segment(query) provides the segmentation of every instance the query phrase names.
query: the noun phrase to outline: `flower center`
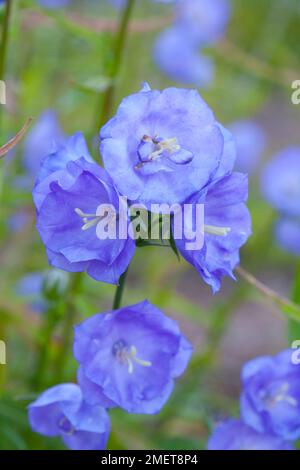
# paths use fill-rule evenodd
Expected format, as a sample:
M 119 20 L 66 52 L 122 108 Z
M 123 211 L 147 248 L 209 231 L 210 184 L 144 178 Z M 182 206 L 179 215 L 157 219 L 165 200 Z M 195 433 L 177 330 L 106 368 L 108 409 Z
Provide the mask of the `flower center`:
M 72 436 L 75 432 L 75 429 L 69 420 L 64 416 L 59 420 L 58 425 L 59 429 L 65 434 Z
M 108 215 L 110 215 L 109 220 L 106 222 L 109 223 L 115 216 L 116 218 L 116 213 L 111 211 L 111 208 L 108 207 L 106 214 L 102 215 L 98 215 L 93 213 L 84 213 L 81 209 L 77 208 L 74 209 L 77 215 L 82 218 L 83 221 L 82 230 L 87 230 L 92 227 L 98 224 L 102 219 Z M 105 208 L 104 209 L 101 205 L 102 213 Z M 98 213 L 98 208 L 97 211 Z
M 210 225 L 204 225 L 204 232 L 207 234 L 221 236 L 225 237 L 226 236 L 231 232 L 231 228 L 229 227 L 221 227 Z
M 138 170 L 148 163 L 153 162 L 160 158 L 165 157 L 172 161 L 171 162 L 179 164 L 185 164 L 190 162 L 193 158 L 192 153 L 181 148 L 176 137 L 168 138 L 165 139 L 161 137 L 157 136 L 153 138 L 147 135 L 144 135 L 139 145 L 137 150 L 139 159 L 139 163 L 135 167 L 135 169 Z
M 135 346 L 128 346 L 126 342 L 122 338 L 113 344 L 112 353 L 119 363 L 124 364 L 122 365 L 127 365 L 129 374 L 133 374 L 134 363 L 146 367 L 151 367 L 152 363 L 149 361 L 141 359 L 137 356 L 137 350 Z
M 289 385 L 288 383 L 284 383 L 278 388 L 274 394 L 270 393 L 269 395 L 267 392 L 263 398 L 267 404 L 268 406 L 272 407 L 281 402 L 285 402 L 294 407 L 298 407 L 298 401 L 293 397 L 287 394 L 287 393 L 289 389 Z

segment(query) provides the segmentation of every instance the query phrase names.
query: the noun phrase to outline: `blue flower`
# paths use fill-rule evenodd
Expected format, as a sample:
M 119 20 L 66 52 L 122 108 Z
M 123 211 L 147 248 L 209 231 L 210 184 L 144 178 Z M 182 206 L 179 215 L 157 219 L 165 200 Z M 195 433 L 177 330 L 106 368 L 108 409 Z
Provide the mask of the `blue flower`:
M 78 380 L 86 400 L 93 404 L 98 403 L 107 406 L 118 406 L 131 413 L 139 413 L 152 414 L 159 412 L 168 399 L 173 389 L 175 379 L 183 373 L 189 361 L 192 351 L 192 346 L 181 333 L 177 324 L 166 316 L 158 309 L 147 301 L 137 304 L 94 316 L 75 328 L 74 356 L 80 364 Z
M 282 216 L 276 223 L 275 229 L 275 233 L 277 241 L 282 248 L 297 256 L 300 256 L 300 218 L 291 218 Z
M 275 227 L 275 235 L 278 243 L 283 248 L 298 256 L 300 255 L 299 241 L 300 229 L 300 147 L 288 147 L 277 154 L 266 166 L 261 179 L 261 190 L 266 200 L 278 211 L 280 216 Z
M 116 284 L 121 274 L 127 269 L 135 250 L 135 242 L 130 238 L 118 239 L 118 227 L 119 196 L 108 174 L 100 167 L 94 163 L 89 162 L 86 157 L 86 148 L 81 134 L 77 134 L 70 139 L 65 146 L 56 153 L 49 156 L 44 162 L 33 195 L 37 210 L 37 228 L 46 247 L 49 261 L 51 265 L 64 270 L 76 272 L 85 271 L 96 280 Z M 100 207 L 107 206 L 108 210 L 114 209 L 115 232 L 115 239 L 108 234 L 106 239 L 101 239 L 97 234 L 98 224 L 102 223 L 104 216 L 98 215 L 96 210 Z M 128 212 L 125 207 L 125 217 Z
M 43 6 L 47 7 L 48 8 L 58 8 L 66 6 L 71 3 L 72 0 L 39 0 L 39 3 Z
M 262 175 L 261 184 L 262 193 L 268 202 L 277 210 L 291 217 L 300 217 L 300 147 L 288 147 L 277 154 L 266 166 Z
M 25 168 L 31 177 L 36 177 L 38 173 L 42 159 L 55 150 L 57 145 L 63 143 L 65 139 L 64 134 L 59 124 L 56 113 L 52 110 L 46 110 L 41 114 L 34 127 L 30 130 L 24 143 L 24 156 L 23 160 Z
M 205 282 L 211 286 L 214 293 L 220 289 L 221 282 L 221 278 L 226 275 L 234 279 L 233 270 L 239 262 L 239 250 L 246 241 L 251 233 L 251 218 L 245 203 L 247 199 L 248 191 L 248 181 L 247 176 L 239 173 L 234 173 L 220 178 L 217 182 L 213 183 L 201 192 L 193 196 L 185 202 L 192 204 L 204 204 L 204 245 L 202 249 L 196 250 L 189 250 L 185 247 L 188 240 L 184 238 L 175 240 L 176 245 L 180 253 L 187 261 L 193 265 L 202 277 Z
M 146 84 L 142 91 L 125 98 L 121 104 L 115 116 L 101 129 L 101 151 L 105 167 L 112 178 L 119 192 L 133 202 L 139 202 L 150 208 L 152 203 L 165 203 L 170 204 L 183 202 L 194 193 L 201 190 L 210 180 L 217 170 L 221 159 L 224 143 L 224 138 L 211 110 L 195 90 L 169 88 L 162 91 L 151 90 Z
M 184 30 L 185 34 L 197 41 L 200 45 L 213 43 L 221 39 L 225 31 L 231 15 L 231 6 L 229 0 L 180 0 L 177 4 L 175 12 L 176 16 L 175 23 Z
M 300 371 L 299 366 L 292 363 L 292 350 L 286 350 L 273 357 L 266 356 L 257 358 L 246 363 L 242 371 L 243 392 L 241 396 L 241 414 L 244 422 L 259 432 L 273 434 L 283 439 L 292 441 L 300 438 Z
M 237 147 L 237 153 L 236 170 L 247 173 L 253 173 L 257 166 L 266 146 L 266 137 L 261 127 L 256 122 L 244 120 L 242 121 L 238 121 L 230 124 L 229 128 L 235 138 Z
M 270 434 L 265 434 L 259 433 L 242 422 L 234 419 L 229 419 L 220 423 L 215 429 L 208 442 L 208 450 L 293 450 L 293 447 L 288 443 L 277 437 Z
M 207 86 L 212 82 L 214 73 L 214 65 L 212 60 L 198 53 L 198 45 L 195 45 L 188 35 L 185 35 L 181 28 L 171 27 L 160 34 L 154 46 L 154 59 L 159 69 L 170 79 L 184 84 L 199 87 L 203 87 Z
M 43 435 L 52 437 L 57 436 L 61 437 L 66 446 L 72 450 L 104 450 L 106 446 L 110 430 L 110 422 L 109 417 L 105 409 L 99 406 L 91 406 L 84 402 L 80 388 L 74 384 L 61 384 L 47 390 L 34 402 L 29 407 L 29 419 L 32 429 L 36 432 Z

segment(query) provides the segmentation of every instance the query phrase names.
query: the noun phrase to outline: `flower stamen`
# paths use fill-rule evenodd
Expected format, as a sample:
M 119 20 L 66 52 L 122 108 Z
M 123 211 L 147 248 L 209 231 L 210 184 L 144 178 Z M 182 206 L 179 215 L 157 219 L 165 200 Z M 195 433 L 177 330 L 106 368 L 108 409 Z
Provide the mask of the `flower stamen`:
M 204 225 L 204 232 L 207 234 L 221 236 L 225 237 L 226 236 L 231 232 L 231 228 L 229 227 L 221 227 L 210 225 Z

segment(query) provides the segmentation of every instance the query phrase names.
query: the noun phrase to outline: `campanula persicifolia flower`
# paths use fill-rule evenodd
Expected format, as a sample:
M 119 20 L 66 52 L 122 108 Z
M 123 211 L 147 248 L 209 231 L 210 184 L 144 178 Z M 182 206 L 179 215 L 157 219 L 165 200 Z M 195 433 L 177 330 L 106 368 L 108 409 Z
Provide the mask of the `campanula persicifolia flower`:
M 224 34 L 230 18 L 231 12 L 231 5 L 229 0 L 181 0 L 176 4 L 175 11 L 176 18 L 174 23 L 183 30 L 183 34 L 188 35 L 191 37 L 201 45 L 214 43 L 222 38 Z
M 261 127 L 256 122 L 252 121 L 242 120 L 230 124 L 229 128 L 235 139 L 237 147 L 237 151 L 236 170 L 246 173 L 253 173 L 257 166 L 264 151 L 266 144 L 266 137 Z
M 241 396 L 241 413 L 243 421 L 259 432 L 271 433 L 284 439 L 292 441 L 300 438 L 300 366 L 292 363 L 292 350 L 286 350 L 273 357 L 269 356 L 259 357 L 252 360 L 245 364 L 242 371 L 242 376 L 243 392 Z
M 218 424 L 208 442 L 207 450 L 293 450 L 291 444 L 274 435 L 270 434 L 259 433 L 252 428 L 248 426 L 241 421 L 233 419 L 229 419 Z
M 24 142 L 24 155 L 23 160 L 24 166 L 30 176 L 35 178 L 38 173 L 42 159 L 54 151 L 55 151 L 57 145 L 63 144 L 65 140 L 64 134 L 60 126 L 56 113 L 50 109 L 43 112 L 38 119 L 35 124 L 29 132 Z
M 159 36 L 155 43 L 154 50 L 154 59 L 156 64 L 162 73 L 172 80 L 186 85 L 190 85 L 198 87 L 206 87 L 212 82 L 214 74 L 214 65 L 211 59 L 200 54 L 198 47 L 188 35 L 184 35 L 181 28 L 172 27 L 163 31 Z
M 109 417 L 105 409 L 100 406 L 91 406 L 84 402 L 81 391 L 78 385 L 72 384 L 62 384 L 50 388 L 40 395 L 36 401 L 29 405 L 29 419 L 32 430 L 42 435 L 51 437 L 58 436 L 62 439 L 65 445 L 72 450 L 104 450 L 106 446 L 110 430 L 110 422 Z
M 74 355 L 80 365 L 79 383 L 82 388 L 85 398 L 93 403 L 103 404 L 103 398 L 131 413 L 137 413 L 154 414 L 159 412 L 168 399 L 173 389 L 175 379 L 181 375 L 185 369 L 192 353 L 192 346 L 182 334 L 176 322 L 167 317 L 157 308 L 147 301 L 137 304 L 94 316 L 85 321 L 75 328 Z M 104 406 L 109 406 L 106 401 Z
M 72 152 L 69 148 L 66 152 L 62 150 L 46 159 L 42 168 L 44 179 L 40 175 L 33 194 L 37 210 L 37 228 L 47 251 L 49 262 L 52 266 L 72 272 L 86 271 L 93 278 L 100 281 L 116 284 L 121 274 L 127 269 L 135 250 L 135 242 L 130 237 L 124 238 L 119 237 L 119 196 L 109 176 L 104 169 L 82 157 L 77 159 L 81 153 L 81 144 Z M 115 236 L 99 237 L 98 229 L 110 217 L 115 227 Z M 55 170 L 56 162 L 59 168 L 64 163 L 65 167 L 51 173 L 49 169 Z M 125 224 L 128 211 L 125 207 Z
M 216 182 L 211 184 L 203 191 L 193 196 L 187 202 L 191 204 L 204 204 L 204 245 L 201 249 L 189 250 L 186 245 L 188 241 L 185 237 L 175 240 L 176 245 L 181 255 L 190 263 L 195 267 L 205 282 L 212 287 L 213 292 L 217 292 L 220 288 L 222 277 L 226 275 L 234 279 L 233 270 L 239 262 L 239 250 L 246 241 L 251 233 L 251 218 L 248 210 L 245 204 L 248 196 L 248 181 L 247 176 L 239 173 L 232 173 L 221 178 Z
M 152 90 L 146 84 L 141 91 L 128 97 L 123 100 L 116 114 L 101 130 L 101 151 L 105 167 L 112 178 L 119 192 L 133 202 L 141 203 L 148 207 L 155 203 L 159 204 L 164 203 L 171 204 L 183 202 L 194 193 L 201 190 L 213 177 L 221 161 L 224 144 L 224 138 L 211 110 L 195 90 L 169 88 L 162 91 Z

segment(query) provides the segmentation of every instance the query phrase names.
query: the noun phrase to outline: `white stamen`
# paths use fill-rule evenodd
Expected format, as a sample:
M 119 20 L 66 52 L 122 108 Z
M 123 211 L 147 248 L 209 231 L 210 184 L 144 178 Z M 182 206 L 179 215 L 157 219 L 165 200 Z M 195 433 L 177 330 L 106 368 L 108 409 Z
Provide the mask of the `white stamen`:
M 227 236 L 231 231 L 231 228 L 229 227 L 220 227 L 209 225 L 204 225 L 204 232 L 211 235 L 223 236 Z
M 298 406 L 298 402 L 295 398 L 291 396 L 286 394 L 287 393 L 289 389 L 289 384 L 285 382 L 279 390 L 275 397 L 271 400 L 273 404 L 284 401 L 294 407 L 296 407 Z

